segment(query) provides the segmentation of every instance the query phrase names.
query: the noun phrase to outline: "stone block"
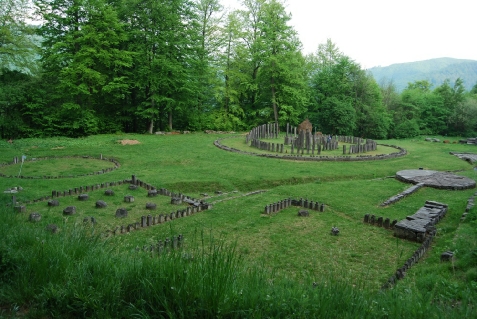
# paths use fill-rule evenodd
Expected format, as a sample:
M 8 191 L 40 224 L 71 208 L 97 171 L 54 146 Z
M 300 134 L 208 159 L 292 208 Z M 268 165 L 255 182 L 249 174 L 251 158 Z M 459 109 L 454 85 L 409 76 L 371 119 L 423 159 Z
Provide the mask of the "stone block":
M 128 216 L 128 211 L 124 208 L 120 208 L 116 210 L 115 216 L 118 218 L 123 218 Z
M 83 201 L 85 201 L 89 199 L 89 195 L 87 194 L 82 194 L 78 195 L 78 200 Z
M 96 203 L 96 207 L 99 208 L 105 208 L 107 207 L 107 203 L 106 202 L 102 200 L 98 200 Z
M 41 220 L 41 216 L 38 212 L 34 212 L 29 215 L 29 221 L 36 222 L 40 221 Z
M 130 195 L 126 195 L 124 198 L 124 201 L 129 203 L 134 202 L 134 196 Z
M 76 207 L 74 206 L 70 206 L 66 207 L 63 211 L 63 214 L 66 215 L 72 215 L 76 213 Z
M 16 212 L 21 213 L 27 212 L 26 211 L 26 206 L 24 205 L 18 205 L 14 207 Z
M 146 203 L 146 209 L 151 210 L 155 210 L 157 207 L 158 206 L 154 203 Z
M 309 212 L 306 210 L 299 210 L 298 212 L 298 216 L 301 217 L 307 217 L 309 216 Z

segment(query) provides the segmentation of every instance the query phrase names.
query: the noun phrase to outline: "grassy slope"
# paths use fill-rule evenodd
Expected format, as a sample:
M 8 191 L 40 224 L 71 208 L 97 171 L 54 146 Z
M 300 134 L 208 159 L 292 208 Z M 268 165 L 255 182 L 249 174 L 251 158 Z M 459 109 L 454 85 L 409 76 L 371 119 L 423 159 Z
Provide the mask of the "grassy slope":
M 472 280 L 476 280 L 475 249 L 475 234 L 470 226 L 472 218 L 464 223 L 459 222 L 467 200 L 476 190 L 458 191 L 444 191 L 425 188 L 391 207 L 381 208 L 378 204 L 410 186 L 386 177 L 393 176 L 397 170 L 423 167 L 427 169 L 461 171 L 458 173 L 475 179 L 475 173 L 469 164 L 450 155 L 449 151 L 472 152 L 468 145 L 428 143 L 420 139 L 401 141 L 385 141 L 406 148 L 410 155 L 399 159 L 358 163 L 298 162 L 260 158 L 222 151 L 213 146 L 212 142 L 222 136 L 195 134 L 167 136 L 121 135 L 96 136 L 77 140 L 64 139 L 20 140 L 11 145 L 1 144 L 0 162 L 25 154 L 30 157 L 82 155 L 114 157 L 122 164 L 120 169 L 104 175 L 52 180 L 34 180 L 2 179 L 4 187 L 21 186 L 25 189 L 16 196 L 21 200 L 34 199 L 51 193 L 52 189 L 59 190 L 128 178 L 133 174 L 150 184 L 197 197 L 203 192 L 212 193 L 216 190 L 228 192 L 238 189 L 239 193 L 265 188 L 266 193 L 217 203 L 213 210 L 127 235 L 114 237 L 108 241 L 117 251 L 126 252 L 179 233 L 184 234 L 188 246 L 202 232 L 237 244 L 237 249 L 248 263 L 252 262 L 272 271 L 300 281 L 320 280 L 332 273 L 338 273 L 348 282 L 376 290 L 416 248 L 417 244 L 395 239 L 389 231 L 362 224 L 362 219 L 365 213 L 400 219 L 415 212 L 427 200 L 436 200 L 449 204 L 449 214 L 438 226 L 438 235 L 426 258 L 408 272 L 407 278 L 396 286 L 395 290 L 432 291 L 437 287 L 450 294 L 444 298 L 455 300 L 466 288 L 473 289 Z M 311 217 L 302 219 L 296 217 L 296 209 L 285 210 L 271 217 L 261 215 L 264 205 L 288 197 L 318 200 L 328 205 L 326 213 L 313 213 Z M 103 211 L 99 212 L 93 208 L 94 199 L 75 217 L 65 222 L 58 211 L 45 212 L 43 224 L 55 219 L 66 229 L 84 216 L 96 216 L 100 225 L 113 225 L 115 221 Z M 453 265 L 439 263 L 439 254 L 447 249 L 455 250 L 463 257 Z M 120 146 L 116 141 L 124 138 L 140 140 L 141 144 Z M 341 232 L 339 237 L 329 237 L 330 226 L 338 226 Z M 61 205 L 78 204 L 74 198 L 64 198 Z M 44 210 L 45 203 L 29 206 L 28 210 Z M 171 211 L 166 203 L 161 203 L 157 213 Z M 147 201 L 144 191 L 139 197 Z M 92 192 L 92 196 L 102 197 Z

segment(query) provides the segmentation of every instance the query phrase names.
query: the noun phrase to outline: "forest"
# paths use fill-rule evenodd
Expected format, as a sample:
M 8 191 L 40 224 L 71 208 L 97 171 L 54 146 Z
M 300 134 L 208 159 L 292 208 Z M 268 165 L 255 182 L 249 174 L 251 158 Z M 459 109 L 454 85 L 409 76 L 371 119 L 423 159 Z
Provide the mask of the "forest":
M 260 124 L 275 122 L 283 128 L 288 123 L 295 125 L 308 118 L 318 130 L 326 133 L 359 136 L 378 139 L 411 137 L 424 134 L 430 135 L 477 136 L 477 83 L 468 92 L 460 78 L 453 82 L 447 80 L 435 87 L 424 79 L 410 83 L 400 92 L 392 82 L 377 83 L 373 76 L 338 48 L 331 40 L 319 45 L 314 54 L 304 55 L 298 34 L 290 24 L 290 16 L 282 0 L 242 0 L 243 10 L 227 11 L 219 0 L 2 0 L 0 7 L 0 132 L 2 139 L 57 136 L 78 137 L 107 133 L 153 133 L 159 131 L 200 131 L 204 130 L 243 131 Z

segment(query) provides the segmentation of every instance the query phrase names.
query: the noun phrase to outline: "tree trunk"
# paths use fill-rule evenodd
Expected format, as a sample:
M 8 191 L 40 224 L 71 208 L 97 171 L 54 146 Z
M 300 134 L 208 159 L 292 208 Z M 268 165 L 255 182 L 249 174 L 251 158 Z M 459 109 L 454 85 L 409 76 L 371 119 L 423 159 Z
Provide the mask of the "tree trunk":
M 272 103 L 273 107 L 275 124 L 276 124 L 278 128 L 278 113 L 276 101 L 276 95 L 274 82 L 274 78 L 272 75 L 271 80 L 271 85 Z
M 170 131 L 172 132 L 172 111 L 169 111 L 168 116 L 168 126 Z
M 153 134 L 154 123 L 154 119 L 152 118 L 151 117 L 148 130 L 149 134 Z M 154 109 L 155 107 L 155 102 L 153 96 L 152 98 L 153 94 L 151 94 L 151 108 Z

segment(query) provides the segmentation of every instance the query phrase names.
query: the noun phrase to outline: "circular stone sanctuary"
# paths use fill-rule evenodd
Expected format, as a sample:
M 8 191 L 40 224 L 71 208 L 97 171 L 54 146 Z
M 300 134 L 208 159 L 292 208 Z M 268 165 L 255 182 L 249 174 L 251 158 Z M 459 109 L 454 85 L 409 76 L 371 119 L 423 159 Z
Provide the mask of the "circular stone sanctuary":
M 404 170 L 396 172 L 396 178 L 401 181 L 416 184 L 422 183 L 426 186 L 435 188 L 440 189 L 461 190 L 475 188 L 477 183 L 471 179 L 466 177 L 453 174 L 449 172 L 442 172 L 431 170 L 412 169 L 414 170 Z

